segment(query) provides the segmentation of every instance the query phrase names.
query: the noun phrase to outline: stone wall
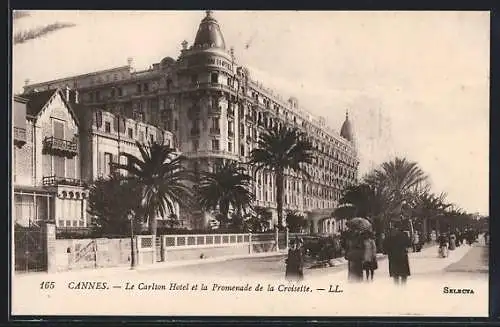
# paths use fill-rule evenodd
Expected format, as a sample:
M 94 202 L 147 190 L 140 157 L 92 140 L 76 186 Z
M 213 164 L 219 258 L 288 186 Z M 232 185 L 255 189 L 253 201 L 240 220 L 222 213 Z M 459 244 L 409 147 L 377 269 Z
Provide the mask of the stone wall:
M 60 239 L 56 240 L 55 251 L 57 271 L 62 271 L 75 270 L 89 268 L 99 268 L 123 266 L 130 265 L 130 258 L 131 254 L 130 243 L 130 239 L 126 238 L 120 239 Z

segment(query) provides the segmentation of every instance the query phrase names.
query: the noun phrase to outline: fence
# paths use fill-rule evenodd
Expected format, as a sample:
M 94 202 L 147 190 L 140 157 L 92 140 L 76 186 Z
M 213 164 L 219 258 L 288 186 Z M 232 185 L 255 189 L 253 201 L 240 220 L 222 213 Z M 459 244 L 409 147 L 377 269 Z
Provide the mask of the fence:
M 47 270 L 47 247 L 46 232 L 44 228 L 39 226 L 27 228 L 18 227 L 14 230 L 14 243 L 15 255 L 14 259 L 16 272 L 22 272 L 45 271 Z
M 125 238 L 110 239 L 106 238 L 70 239 L 56 239 L 55 228 L 52 224 L 51 232 L 47 233 L 43 228 L 35 230 L 16 230 L 15 241 L 15 263 L 16 271 L 61 271 L 110 267 L 130 265 L 132 256 L 131 251 L 131 238 Z M 150 235 L 137 235 L 134 239 L 134 254 L 137 265 L 147 265 L 159 262 L 201 259 L 228 256 L 246 255 L 257 253 L 275 252 L 286 248 L 288 234 L 275 232 L 263 234 L 205 234 L 165 235 L 159 236 L 155 239 Z

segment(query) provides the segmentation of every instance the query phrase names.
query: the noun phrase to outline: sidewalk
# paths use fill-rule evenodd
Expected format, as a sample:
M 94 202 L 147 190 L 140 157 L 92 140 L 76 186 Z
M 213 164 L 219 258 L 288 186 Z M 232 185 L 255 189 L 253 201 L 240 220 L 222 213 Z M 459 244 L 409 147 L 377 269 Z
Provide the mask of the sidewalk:
M 409 252 L 410 269 L 412 275 L 419 275 L 433 273 L 444 270 L 448 266 L 460 260 L 474 248 L 466 245 L 459 247 L 454 250 L 449 252 L 449 256 L 445 258 L 438 257 L 438 247 L 431 244 L 428 246 L 423 247 L 420 252 Z M 347 282 L 347 273 L 345 269 L 332 271 L 332 273 L 325 276 L 311 276 L 314 281 L 319 283 L 326 282 L 330 280 L 334 280 Z M 386 258 L 388 256 L 379 254 L 377 257 L 379 261 L 379 268 L 376 274 L 379 275 L 388 275 L 388 265 Z M 348 263 L 345 259 L 341 258 L 339 262 L 340 265 Z
M 242 255 L 224 256 L 212 258 L 189 260 L 184 260 L 165 262 L 159 262 L 155 264 L 139 265 L 132 270 L 129 265 L 125 266 L 91 269 L 83 269 L 50 273 L 44 272 L 39 272 L 18 274 L 14 274 L 12 278 L 22 280 L 33 278 L 39 279 L 41 277 L 54 279 L 55 278 L 62 279 L 81 278 L 92 277 L 96 278 L 118 275 L 122 276 L 130 274 L 135 274 L 148 271 L 195 265 L 201 265 L 211 263 L 240 259 L 261 258 L 266 257 L 283 256 L 287 253 L 282 250 L 278 252 L 272 252 L 258 253 L 250 255 Z
M 451 264 L 444 270 L 448 272 L 473 273 L 489 273 L 489 246 L 480 241 L 479 243 L 474 243 L 471 248 L 469 252 L 457 262 Z

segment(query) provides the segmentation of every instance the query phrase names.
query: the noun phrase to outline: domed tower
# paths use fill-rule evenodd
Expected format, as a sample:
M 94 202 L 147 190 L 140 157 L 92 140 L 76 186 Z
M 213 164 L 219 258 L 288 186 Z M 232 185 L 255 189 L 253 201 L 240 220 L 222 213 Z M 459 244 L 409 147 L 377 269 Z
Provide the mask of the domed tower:
M 355 141 L 352 125 L 350 120 L 349 119 L 348 111 L 346 111 L 346 118 L 341 128 L 340 135 L 347 140 L 352 143 L 356 142 Z
M 181 149 L 201 169 L 209 169 L 227 160 L 240 161 L 240 142 L 242 138 L 239 134 L 238 89 L 239 89 L 234 59 L 234 52 L 226 47 L 225 41 L 221 31 L 221 27 L 211 11 L 206 11 L 206 15 L 200 22 L 193 45 L 189 47 L 184 43 L 181 54 L 177 73 L 181 85 L 180 100 L 180 124 L 184 127 L 180 137 Z
M 206 16 L 201 22 L 197 33 L 195 38 L 194 47 L 209 48 L 218 48 L 224 50 L 226 49 L 224 38 L 221 32 L 220 27 L 217 21 L 213 16 L 212 11 L 208 10 L 206 12 Z
M 241 161 L 240 146 L 244 137 L 240 132 L 240 119 L 245 115 L 239 113 L 239 104 L 242 100 L 238 93 L 239 88 L 235 60 L 233 51 L 227 48 L 218 22 L 211 11 L 206 11 L 206 15 L 201 20 L 192 46 L 187 47 L 187 42 L 183 42 L 178 64 L 177 75 L 180 90 L 178 94 L 179 112 L 179 122 L 182 127 L 179 131 L 179 142 L 181 146 L 181 150 L 189 160 L 189 164 L 193 170 L 210 171 L 227 161 Z M 205 213 L 199 212 L 191 215 L 191 221 L 207 223 L 209 218 Z

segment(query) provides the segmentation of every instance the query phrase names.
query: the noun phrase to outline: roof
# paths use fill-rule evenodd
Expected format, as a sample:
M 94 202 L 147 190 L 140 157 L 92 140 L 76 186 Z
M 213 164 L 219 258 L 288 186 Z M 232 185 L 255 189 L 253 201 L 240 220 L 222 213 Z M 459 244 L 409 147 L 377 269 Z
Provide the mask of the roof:
M 212 47 L 220 48 L 225 50 L 225 42 L 218 23 L 212 15 L 212 11 L 206 11 L 206 16 L 201 22 L 197 33 L 195 38 L 194 47 Z
M 47 103 L 57 91 L 57 89 L 48 90 L 24 94 L 22 96 L 28 100 L 27 105 L 27 114 L 33 116 L 38 116 L 38 115 Z
M 60 93 L 59 94 L 62 100 L 66 105 L 67 108 L 70 113 L 78 126 L 79 124 L 79 118 L 74 109 L 72 108 L 77 104 L 70 104 L 65 98 L 63 94 L 60 89 L 51 89 L 53 90 L 48 90 L 37 92 L 23 94 L 22 97 L 28 99 L 27 106 L 27 115 L 30 115 L 34 117 L 38 116 L 49 101 L 56 93 Z
M 346 119 L 343 124 L 341 128 L 340 135 L 344 138 L 351 142 L 355 139 L 354 138 L 353 129 L 350 121 L 348 117 L 348 113 L 346 111 Z

